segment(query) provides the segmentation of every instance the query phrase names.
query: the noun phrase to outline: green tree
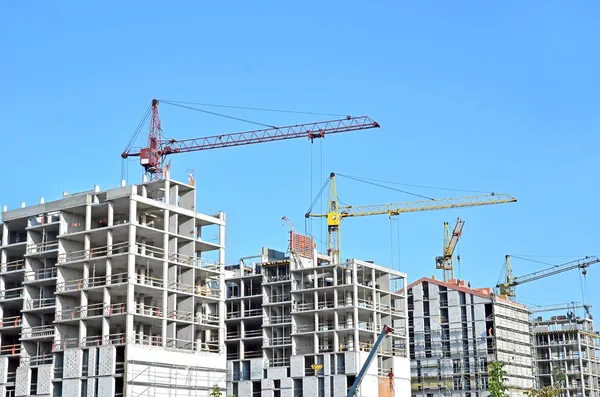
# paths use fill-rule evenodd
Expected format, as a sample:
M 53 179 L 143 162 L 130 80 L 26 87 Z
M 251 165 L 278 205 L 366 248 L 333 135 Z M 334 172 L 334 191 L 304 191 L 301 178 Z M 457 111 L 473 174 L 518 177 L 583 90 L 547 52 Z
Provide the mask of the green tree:
M 566 375 L 558 368 L 554 368 L 552 372 L 552 376 L 555 382 L 550 386 L 545 387 L 541 389 L 531 389 L 525 392 L 528 397 L 558 397 L 561 391 L 560 388 L 560 382 L 566 379 Z
M 508 397 L 507 391 L 508 387 L 504 384 L 506 380 L 505 375 L 506 377 L 507 372 L 505 371 L 501 362 L 491 362 L 488 366 L 488 390 L 490 393 L 490 397 Z
M 221 397 L 222 395 L 222 394 L 218 385 L 215 384 L 210 392 L 210 397 Z

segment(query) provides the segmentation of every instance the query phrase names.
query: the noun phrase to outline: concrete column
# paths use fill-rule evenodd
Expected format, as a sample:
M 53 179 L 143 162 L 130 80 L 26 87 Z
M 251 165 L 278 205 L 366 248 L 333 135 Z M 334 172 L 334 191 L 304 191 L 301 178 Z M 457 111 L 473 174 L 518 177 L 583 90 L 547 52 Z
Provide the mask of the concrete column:
M 7 224 L 2 224 L 1 226 L 3 230 L 2 229 L 2 234 L 1 245 L 3 246 L 8 245 L 8 234 L 9 232 Z
M 226 314 L 226 305 L 225 307 L 226 292 L 224 272 L 225 256 L 225 224 L 219 226 L 219 244 L 221 248 L 219 248 L 219 265 L 220 269 L 219 282 L 220 293 L 219 314 L 220 323 L 224 322 Z M 225 327 L 219 327 L 219 347 L 221 351 L 225 352 Z M 226 217 L 224 212 L 219 212 L 219 219 L 225 223 Z
M 92 215 L 91 206 L 92 205 L 86 205 L 85 213 L 86 211 L 85 220 L 85 230 L 87 231 L 91 230 Z
M 138 253 L 138 248 L 136 242 L 136 234 L 137 214 L 137 202 L 133 200 L 129 200 L 129 218 L 130 222 L 129 227 L 129 238 L 128 238 L 130 249 L 127 262 L 127 274 L 132 276 L 135 272 L 135 257 L 134 253 Z M 132 280 L 129 280 L 127 286 L 127 300 L 126 331 L 126 335 L 128 338 L 134 336 L 134 328 L 133 313 L 135 313 L 135 306 L 134 285 Z
M 110 227 L 114 226 L 114 203 L 109 201 L 107 207 L 107 213 L 108 211 L 107 219 L 107 223 L 108 227 Z

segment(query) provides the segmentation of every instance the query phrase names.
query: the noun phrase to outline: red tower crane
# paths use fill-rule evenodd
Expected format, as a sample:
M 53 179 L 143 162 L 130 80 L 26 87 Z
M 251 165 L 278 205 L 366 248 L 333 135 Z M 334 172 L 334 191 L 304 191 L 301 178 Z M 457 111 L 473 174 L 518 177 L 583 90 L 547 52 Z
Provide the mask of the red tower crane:
M 279 127 L 273 127 L 259 130 L 211 136 L 200 138 L 179 140 L 163 138 L 158 108 L 159 103 L 158 99 L 152 99 L 150 125 L 146 147 L 136 151 L 128 147 L 120 156 L 125 159 L 132 157 L 140 157 L 140 162 L 150 180 L 162 179 L 165 171 L 165 162 L 166 156 L 177 153 L 182 153 L 229 147 L 305 137 L 313 141 L 318 138 L 322 138 L 326 135 L 343 132 L 361 130 L 380 127 L 379 123 L 366 116 L 356 117 L 349 116 L 341 119 Z

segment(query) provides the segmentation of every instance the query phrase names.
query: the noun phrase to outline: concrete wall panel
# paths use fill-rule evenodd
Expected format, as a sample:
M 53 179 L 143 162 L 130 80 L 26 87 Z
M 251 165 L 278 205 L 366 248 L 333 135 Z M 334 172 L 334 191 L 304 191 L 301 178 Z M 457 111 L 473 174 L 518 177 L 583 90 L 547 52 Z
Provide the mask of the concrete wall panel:
M 53 372 L 53 365 L 43 365 L 38 367 L 37 384 L 37 394 L 51 394 L 53 386 L 52 384 Z
M 81 397 L 81 393 L 80 388 L 81 381 L 78 379 L 63 379 L 62 393 L 62 397 Z M 114 392 L 113 394 L 110 396 L 114 396 Z M 105 395 L 105 397 L 110 397 L 106 395 Z
M 303 378 L 303 397 L 318 397 L 318 394 L 316 393 L 317 387 L 317 381 L 318 377 L 310 376 L 308 377 Z
M 114 397 L 115 393 L 115 380 L 112 376 L 110 377 L 102 377 L 97 379 L 98 383 L 98 397 Z M 63 387 L 63 396 L 65 396 L 64 393 L 64 384 Z M 130 394 L 128 391 L 128 395 Z
M 96 397 L 95 392 L 95 385 L 97 381 L 98 380 L 93 378 L 87 380 L 87 397 Z
M 263 363 L 262 358 L 256 358 L 250 360 L 250 379 L 253 380 L 258 380 L 262 379 L 263 375 Z
M 116 363 L 116 351 L 115 347 L 111 346 L 103 346 L 99 348 L 98 354 L 100 355 L 99 360 L 99 371 L 98 375 L 112 375 L 115 373 Z M 130 348 L 128 345 L 128 349 Z
M 98 349 L 96 348 L 91 348 L 87 350 L 89 350 L 87 366 L 88 366 L 88 376 L 93 376 L 97 375 L 96 372 L 96 367 L 95 362 L 96 364 L 96 358 L 98 353 Z
M 413 301 L 415 302 L 424 300 L 423 299 L 423 289 L 422 284 L 418 284 L 412 287 Z
M 26 396 L 30 395 L 31 381 L 31 372 L 29 367 L 19 367 L 16 369 L 15 392 L 15 396 Z
M 273 367 L 267 369 L 267 377 L 271 379 L 283 379 L 287 377 L 287 368 L 285 367 Z
M 437 284 L 429 283 L 428 285 L 429 299 L 432 300 L 438 300 L 439 298 L 439 287 Z
M 334 389 L 334 396 L 331 397 L 346 397 L 347 393 L 347 387 L 349 387 L 347 384 L 347 379 L 345 375 L 334 375 L 332 381 L 333 379 Z
M 8 357 L 6 356 L 0 356 L 0 383 L 3 384 L 7 382 L 8 368 Z
M 360 369 L 360 367 L 358 361 L 357 353 L 355 352 L 345 352 L 345 366 L 346 374 L 349 375 L 354 375 L 358 373 Z
M 238 395 L 241 396 L 252 396 L 252 385 L 251 381 L 240 381 L 238 384 Z
M 448 305 L 450 306 L 454 306 L 459 305 L 460 301 L 459 300 L 459 295 L 458 291 L 454 290 L 448 290 L 448 294 L 447 292 L 448 298 Z
M 64 353 L 63 366 L 63 378 L 77 378 L 81 377 L 82 357 L 82 353 L 81 349 L 75 348 L 77 349 L 66 349 Z M 115 372 L 111 372 L 112 375 Z
M 290 357 L 290 369 L 291 377 L 293 378 L 304 377 L 304 364 L 305 360 L 304 356 L 297 356 L 295 355 Z

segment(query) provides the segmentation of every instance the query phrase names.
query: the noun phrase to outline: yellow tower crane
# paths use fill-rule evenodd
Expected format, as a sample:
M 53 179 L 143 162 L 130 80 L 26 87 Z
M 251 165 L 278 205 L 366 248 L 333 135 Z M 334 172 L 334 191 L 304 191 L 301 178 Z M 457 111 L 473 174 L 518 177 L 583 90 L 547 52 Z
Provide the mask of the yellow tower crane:
M 436 256 L 436 269 L 442 269 L 443 271 L 444 283 L 454 278 L 453 254 L 459 239 L 462 234 L 462 230 L 464 225 L 464 220 L 458 218 L 451 236 L 450 235 L 448 222 L 444 222 L 444 243 L 443 256 Z M 456 258 L 460 261 L 460 257 Z
M 454 198 L 443 198 L 386 204 L 355 206 L 340 206 L 336 190 L 335 173 L 331 173 L 329 178 L 323 186 L 305 216 L 307 218 L 311 217 L 326 218 L 328 226 L 328 254 L 332 257 L 334 262 L 340 262 L 340 225 L 342 218 L 378 215 L 396 216 L 402 213 L 478 206 L 516 202 L 517 199 L 507 194 L 493 193 L 489 194 Z M 313 207 L 319 197 L 323 192 L 328 183 L 329 185 L 329 198 L 326 214 L 315 214 L 311 213 Z

